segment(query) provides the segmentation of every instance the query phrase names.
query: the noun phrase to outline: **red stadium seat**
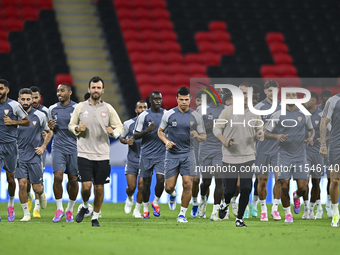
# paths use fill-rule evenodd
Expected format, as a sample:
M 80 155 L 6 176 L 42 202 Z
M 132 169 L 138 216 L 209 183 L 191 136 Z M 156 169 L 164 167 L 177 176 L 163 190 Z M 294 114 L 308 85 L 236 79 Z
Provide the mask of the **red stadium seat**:
M 167 41 L 162 44 L 163 48 L 163 50 L 165 53 L 172 52 L 177 52 L 179 53 L 181 49 L 179 44 L 177 42 L 171 41 Z
M 212 53 L 216 52 L 216 49 L 215 44 L 214 44 L 210 42 L 202 42 L 196 46 L 198 46 L 198 49 L 201 54 L 202 53 L 210 52 Z
M 147 53 L 152 52 L 162 52 L 163 50 L 162 46 L 159 42 L 151 41 L 146 41 L 148 42 L 144 43 L 145 52 Z
M 159 86 L 165 85 L 170 86 L 173 84 L 173 76 L 165 74 L 159 74 L 154 76 L 155 78 L 156 85 Z
M 284 41 L 284 37 L 282 33 L 276 32 L 270 32 L 266 34 L 266 42 L 269 44 L 274 42 L 277 43 L 283 43 Z
M 186 75 L 175 75 L 174 78 L 174 84 L 177 86 L 189 86 L 190 84 L 190 76 Z
M 161 9 L 165 9 L 166 7 L 166 2 L 163 0 L 150 0 L 149 3 L 149 5 L 150 9 L 154 9 L 158 8 Z
M 314 86 L 309 86 L 311 87 L 306 87 L 306 89 L 308 89 L 311 93 L 313 91 L 317 93 L 319 96 L 320 98 L 321 93 L 323 90 L 323 88 Z
M 157 32 L 152 30 L 146 30 L 141 32 L 140 31 L 141 38 L 144 42 L 147 41 L 158 41 L 159 36 Z
M 280 53 L 278 53 L 273 55 L 274 64 L 277 65 L 281 65 L 285 64 L 292 65 L 293 59 L 292 61 L 292 57 L 288 54 Z
M 171 21 L 167 20 L 157 20 L 157 22 L 154 22 L 155 28 L 159 31 L 167 30 L 169 31 L 173 31 L 174 27 Z
M 230 34 L 228 32 L 220 31 L 213 31 L 215 32 L 210 32 L 210 37 L 212 41 L 217 42 L 230 42 Z
M 158 63 L 165 64 L 167 61 L 167 56 L 162 53 L 157 52 L 153 52 L 149 54 L 148 53 L 149 62 L 150 64 L 154 64 Z
M 340 87 L 327 87 L 324 89 L 331 91 L 333 95 L 335 95 L 339 93 L 340 93 Z
M 158 20 L 168 20 L 170 19 L 170 15 L 168 11 L 166 9 L 160 8 L 162 9 L 153 9 L 152 12 L 153 19 L 158 22 Z
M 135 76 L 137 83 L 138 87 L 141 87 L 147 85 L 152 85 L 156 82 L 155 81 L 152 75 L 142 74 Z
M 55 80 L 56 88 L 59 84 L 63 83 L 67 83 L 71 85 L 72 87 L 73 83 L 73 79 L 71 75 L 69 74 L 58 74 L 55 76 Z
M 150 67 L 151 73 L 155 75 L 160 74 L 165 74 L 167 75 L 169 73 L 168 68 L 168 66 L 164 64 L 152 64 L 154 65 L 149 65 Z
M 136 30 L 127 30 L 123 32 L 124 42 L 127 43 L 131 41 L 140 41 L 140 33 L 135 31 Z
M 279 75 L 281 76 L 294 75 L 295 75 L 296 77 L 297 73 L 296 67 L 295 67 L 292 65 L 279 65 L 281 66 L 277 66 L 277 70 Z
M 38 9 L 53 9 L 53 4 L 52 0 L 37 0 L 37 5 Z
M 6 27 L 5 23 L 1 18 L 0 20 L 0 30 L 5 30 Z
M 261 76 L 264 77 L 277 77 L 278 72 L 277 71 L 277 67 L 272 65 L 262 65 L 260 69 Z
M 128 8 L 119 8 L 121 9 L 117 9 L 117 16 L 119 21 L 121 21 L 125 19 L 129 19 L 133 20 L 134 18 L 134 14 L 132 10 Z
M 0 40 L 2 40 L 7 41 L 8 37 L 8 32 L 4 30 L 3 31 L 0 27 Z
M 286 53 L 287 55 L 288 51 L 288 48 L 286 44 L 282 43 L 273 43 L 269 44 L 269 47 L 271 55 L 275 55 L 277 53 Z
M 187 73 L 190 75 L 197 74 L 206 75 L 206 67 L 205 65 L 193 64 L 189 64 L 191 65 L 187 65 Z
M 150 65 L 146 64 L 138 63 L 140 64 L 137 64 L 133 65 L 133 69 L 135 77 L 136 76 L 142 74 L 147 74 L 147 75 L 151 74 L 151 70 Z
M 279 83 L 281 87 L 291 87 L 289 86 L 296 87 L 301 87 L 301 79 L 298 77 L 286 77 L 284 78 L 280 78 L 281 82 Z
M 190 64 L 195 63 L 199 64 L 204 63 L 202 58 L 201 55 L 194 53 L 189 53 L 184 56 L 184 60 L 185 64 Z
M 10 18 L 16 19 L 20 19 L 21 17 L 21 15 L 19 9 L 12 7 L 7 7 L 2 10 L 4 19 L 6 20 L 7 19 L 12 19 Z
M 148 1 L 147 1 L 134 0 L 130 1 L 133 8 L 133 9 L 144 8 L 142 9 L 147 9 L 149 8 L 149 4 Z
M 137 21 L 138 20 L 143 19 L 147 19 L 151 20 L 152 18 L 152 12 L 150 10 L 142 8 L 137 8 L 139 9 L 135 9 L 134 14 L 134 15 Z
M 26 8 L 22 8 L 21 15 L 23 20 L 38 20 L 39 16 L 39 14 L 38 10 L 35 9 L 30 7 L 24 7 Z
M 12 7 L 17 8 L 18 6 L 18 4 L 16 0 L 2 0 L 1 2 L 0 0 L 1 6 L 2 8 L 0 9 L 3 9 L 8 7 Z
M 10 43 L 6 40 L 2 40 L 0 37 L 0 53 L 9 53 L 10 51 Z
M 129 54 L 130 61 L 132 65 L 139 64 L 144 64 L 148 62 L 149 60 L 146 54 L 139 52 L 136 52 Z
M 125 19 L 118 22 L 120 23 L 121 31 L 130 30 L 136 30 L 137 32 L 138 27 L 138 23 L 131 19 Z
M 162 31 L 160 32 L 159 33 L 159 37 L 160 41 L 164 42 L 165 41 L 173 41 L 177 42 L 177 37 L 175 33 L 171 31 Z
M 147 30 L 153 30 L 155 29 L 155 25 L 154 22 L 153 22 L 149 20 L 146 19 L 138 21 L 138 26 L 140 31 Z
M 176 98 L 176 94 L 172 95 L 168 94 L 166 95 L 164 95 L 162 99 L 162 106 L 163 108 L 168 110 L 169 109 L 176 107 L 178 105 L 177 102 Z
M 178 88 L 176 86 L 172 85 L 160 85 L 158 91 L 160 91 L 162 94 L 162 96 L 166 96 L 170 95 L 173 96 L 177 94 L 177 92 Z
M 225 22 L 221 21 L 211 21 L 209 24 L 209 30 L 212 31 L 226 31 L 227 27 L 227 24 Z
M 19 19 L 10 19 L 6 20 L 6 26 L 8 31 L 22 31 L 23 29 L 23 21 Z
M 149 85 L 145 84 L 147 85 L 139 86 L 140 97 L 143 99 L 145 99 L 149 97 L 151 92 L 155 90 L 155 86 L 153 85 Z
M 38 7 L 36 5 L 36 1 L 34 0 L 19 0 L 19 4 L 21 8 L 30 7 L 30 8 L 34 8 Z
M 216 43 L 216 49 L 219 54 L 226 55 L 233 55 L 235 51 L 234 45 L 232 43 L 224 42 L 220 42 Z
M 142 43 L 134 41 L 132 41 L 126 44 L 127 53 L 128 52 L 130 54 L 134 52 L 144 52 L 144 47 Z
M 122 0 L 113 0 L 114 6 L 116 10 L 124 8 L 130 8 L 132 7 L 130 1 Z
M 208 66 L 219 66 L 220 64 L 221 59 L 221 55 L 216 53 L 211 53 L 207 52 L 207 53 L 200 54 L 202 58 L 204 64 Z
M 178 53 L 171 53 L 173 52 L 169 53 L 165 54 L 165 55 L 167 62 L 167 63 L 172 64 L 176 63 L 183 64 L 183 58 L 182 54 Z
M 186 66 L 182 64 L 170 64 L 169 66 L 168 64 L 168 69 L 170 73 L 170 74 L 174 75 L 179 74 L 183 74 L 183 75 L 187 74 L 186 70 Z
M 213 41 L 211 39 L 211 34 L 208 32 L 196 32 L 195 35 L 195 40 L 196 44 L 205 43 L 205 42 L 209 42 Z

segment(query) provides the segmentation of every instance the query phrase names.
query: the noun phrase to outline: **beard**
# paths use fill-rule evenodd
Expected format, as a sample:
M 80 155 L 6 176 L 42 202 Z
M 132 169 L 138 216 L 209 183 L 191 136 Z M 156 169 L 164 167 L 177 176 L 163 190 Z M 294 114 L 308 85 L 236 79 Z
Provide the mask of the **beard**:
M 7 95 L 7 93 L 5 91 L 4 93 L 0 95 L 0 100 L 4 99 Z
M 32 105 L 32 104 L 28 105 L 22 105 L 22 106 L 25 111 L 29 110 Z
M 100 94 L 98 93 L 93 93 L 95 94 L 91 94 L 91 99 L 94 100 L 98 100 L 100 98 Z

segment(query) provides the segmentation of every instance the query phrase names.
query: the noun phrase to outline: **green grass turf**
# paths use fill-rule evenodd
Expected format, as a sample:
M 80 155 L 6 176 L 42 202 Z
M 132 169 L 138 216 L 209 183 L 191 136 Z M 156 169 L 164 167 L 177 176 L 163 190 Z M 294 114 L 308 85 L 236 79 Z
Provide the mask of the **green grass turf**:
M 331 220 L 327 218 L 326 212 L 321 220 L 302 220 L 303 206 L 299 215 L 294 215 L 294 223 L 286 224 L 283 220 L 275 223 L 270 216 L 269 222 L 260 222 L 259 217 L 247 219 L 248 228 L 236 228 L 234 215 L 230 220 L 225 220 L 218 222 L 212 222 L 208 219 L 194 219 L 190 216 L 191 204 L 187 213 L 189 223 L 180 224 L 175 221 L 180 208 L 179 203 L 175 211 L 170 211 L 167 205 L 161 205 L 161 216 L 157 218 L 151 215 L 149 220 L 135 219 L 131 215 L 126 215 L 123 210 L 124 204 L 104 204 L 102 209 L 101 228 L 93 228 L 89 218 L 85 218 L 82 223 L 65 223 L 65 216 L 59 224 L 51 222 L 57 205 L 52 203 L 48 204 L 47 208 L 41 211 L 42 218 L 34 219 L 30 222 L 20 222 L 23 212 L 19 203 L 15 204 L 16 218 L 14 222 L 7 222 L 7 204 L 0 202 L 0 209 L 2 220 L 0 224 L 0 254 L 57 254 L 61 255 L 68 254 L 202 254 L 220 253 L 225 254 L 290 254 L 323 254 L 338 251 L 339 243 L 340 229 L 330 227 Z M 207 206 L 207 216 L 211 215 L 212 205 Z M 269 212 L 272 205 L 268 205 Z M 281 216 L 285 215 L 281 209 Z M 67 204 L 63 204 L 66 209 Z M 79 207 L 77 203 L 75 209 Z

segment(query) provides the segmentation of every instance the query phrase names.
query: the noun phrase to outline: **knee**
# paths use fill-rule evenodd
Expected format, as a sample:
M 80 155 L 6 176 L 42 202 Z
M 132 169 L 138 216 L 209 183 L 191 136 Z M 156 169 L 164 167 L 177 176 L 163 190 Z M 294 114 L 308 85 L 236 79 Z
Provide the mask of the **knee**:
M 165 182 L 165 191 L 169 194 L 173 192 L 175 188 L 175 186 L 167 182 Z
M 41 194 L 43 190 L 42 191 L 42 186 L 40 185 L 33 185 L 33 189 L 35 193 Z
M 286 195 L 288 195 L 289 191 L 289 189 L 288 185 L 284 184 L 281 184 L 281 192 Z
M 8 184 L 11 185 L 15 185 L 15 183 L 14 176 L 8 176 L 7 179 Z
M 259 182 L 259 184 L 258 184 L 261 189 L 265 189 L 267 185 L 267 179 L 260 179 Z
M 196 178 L 194 178 L 193 181 L 193 186 L 198 186 L 200 181 L 200 179 Z
M 207 179 L 203 179 L 202 184 L 202 186 L 206 188 L 210 187 L 211 183 L 211 178 L 205 178 Z
M 161 175 L 157 176 L 157 185 L 163 185 L 164 187 L 164 175 Z
M 104 194 L 104 189 L 103 185 L 96 185 L 95 188 L 95 192 L 97 195 L 101 195 Z
M 134 191 L 136 188 L 136 184 L 128 184 L 128 189 L 132 191 Z
M 339 179 L 337 179 L 333 178 L 332 180 L 331 178 L 331 184 L 332 188 L 335 188 L 339 186 Z
M 63 176 L 58 174 L 55 174 L 54 177 L 54 183 L 61 184 L 63 180 Z
M 19 188 L 20 192 L 26 192 L 27 190 L 27 184 L 25 183 L 19 183 Z

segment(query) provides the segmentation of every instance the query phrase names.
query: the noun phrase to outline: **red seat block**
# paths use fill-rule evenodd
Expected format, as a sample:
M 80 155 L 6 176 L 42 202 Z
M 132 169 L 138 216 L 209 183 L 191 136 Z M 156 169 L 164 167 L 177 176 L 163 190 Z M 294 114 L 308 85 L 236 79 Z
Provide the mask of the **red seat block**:
M 227 27 L 227 24 L 225 22 L 221 21 L 211 21 L 209 24 L 209 30 L 212 31 L 226 31 Z
M 73 83 L 73 79 L 71 75 L 69 74 L 58 74 L 55 76 L 55 80 L 56 88 L 59 84 L 63 83 L 67 83 L 71 85 L 72 87 Z

